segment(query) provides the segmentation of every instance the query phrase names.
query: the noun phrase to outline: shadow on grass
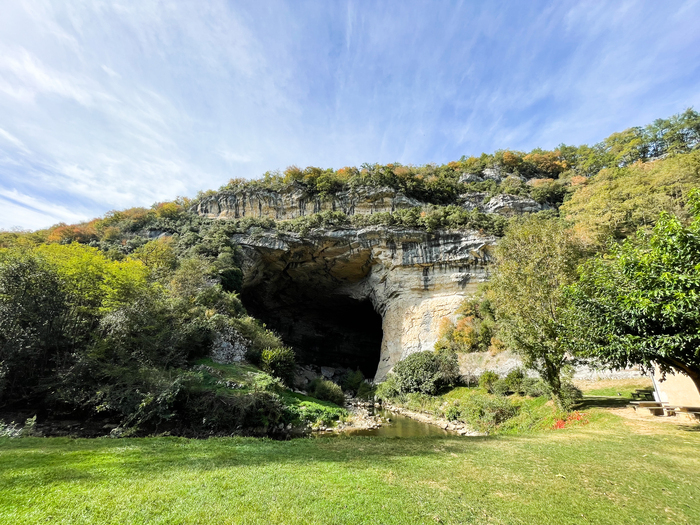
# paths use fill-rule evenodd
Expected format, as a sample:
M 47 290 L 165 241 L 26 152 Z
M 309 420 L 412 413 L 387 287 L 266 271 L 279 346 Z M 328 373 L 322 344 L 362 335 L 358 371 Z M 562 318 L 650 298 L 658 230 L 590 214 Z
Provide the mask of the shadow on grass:
M 585 396 L 578 406 L 578 409 L 583 410 L 591 408 L 625 408 L 631 401 L 631 399 L 623 397 L 586 396 Z
M 0 486 L 9 487 L 47 485 L 72 481 L 106 482 L 113 478 L 128 478 L 159 477 L 165 473 L 178 471 L 205 472 L 227 469 L 274 466 L 304 466 L 316 464 L 345 463 L 354 468 L 388 467 L 409 457 L 434 457 L 452 452 L 466 452 L 472 445 L 476 453 L 479 444 L 498 438 L 490 437 L 424 437 L 407 439 L 389 438 L 357 438 L 340 436 L 333 439 L 299 439 L 288 441 L 278 441 L 256 438 L 214 438 L 206 440 L 167 437 L 163 438 L 87 439 L 53 438 L 0 439 Z

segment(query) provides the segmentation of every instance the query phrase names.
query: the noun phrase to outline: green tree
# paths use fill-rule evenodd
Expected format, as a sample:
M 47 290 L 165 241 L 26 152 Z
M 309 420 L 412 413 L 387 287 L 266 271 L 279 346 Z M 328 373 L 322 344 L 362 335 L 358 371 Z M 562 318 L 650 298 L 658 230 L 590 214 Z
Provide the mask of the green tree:
M 563 204 L 560 210 L 562 214 L 575 223 L 581 232 L 595 241 L 610 236 L 620 239 L 632 234 L 641 226 L 652 227 L 662 210 L 685 218 L 689 217 L 684 208 L 688 192 L 700 182 L 700 149 L 689 153 L 643 164 L 639 163 L 625 168 L 605 169 L 576 190 L 568 201 Z
M 583 266 L 579 282 L 571 286 L 568 292 L 575 308 L 571 319 L 571 340 L 583 355 L 593 356 L 614 367 L 625 367 L 636 363 L 650 368 L 655 363 L 665 372 L 676 370 L 684 371 L 700 389 L 700 256 L 700 191 L 692 190 L 688 203 L 694 219 L 688 227 L 678 218 L 663 212 L 651 234 L 640 232 L 638 236 L 612 248 L 607 255 L 592 259 Z
M 490 290 L 500 323 L 499 337 L 510 347 L 522 356 L 525 366 L 537 371 L 550 388 L 553 400 L 562 408 L 562 371 L 568 363 L 567 353 L 568 348 L 563 337 L 566 300 L 563 293 L 563 286 L 570 284 L 576 279 L 576 269 L 587 253 L 584 244 L 562 221 L 531 216 L 519 220 L 511 224 L 496 250 L 496 270 L 490 283 Z
M 16 402 L 36 395 L 43 377 L 70 356 L 72 346 L 65 333 L 65 325 L 70 321 L 71 313 L 56 269 L 33 252 L 14 250 L 3 253 L 0 259 L 0 401 L 11 400 Z

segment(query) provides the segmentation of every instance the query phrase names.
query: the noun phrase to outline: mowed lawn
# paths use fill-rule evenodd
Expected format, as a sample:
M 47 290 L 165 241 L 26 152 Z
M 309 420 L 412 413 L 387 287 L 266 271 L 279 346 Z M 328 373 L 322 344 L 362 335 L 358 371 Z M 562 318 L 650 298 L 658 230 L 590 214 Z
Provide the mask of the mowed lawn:
M 247 438 L 196 440 L 174 438 L 102 439 L 0 439 L 0 524 L 74 523 L 166 524 L 385 524 L 444 523 L 607 524 L 700 523 L 700 428 L 626 419 L 594 409 L 589 425 L 519 436 L 421 439 L 337 438 L 301 439 L 285 442 Z

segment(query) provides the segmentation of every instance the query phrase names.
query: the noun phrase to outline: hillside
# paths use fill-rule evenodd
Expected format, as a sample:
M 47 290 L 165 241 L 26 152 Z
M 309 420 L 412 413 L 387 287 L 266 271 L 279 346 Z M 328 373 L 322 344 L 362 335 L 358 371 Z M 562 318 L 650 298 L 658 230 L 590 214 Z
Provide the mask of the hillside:
M 337 170 L 293 167 L 251 181 L 233 180 L 218 190 L 144 208 L 114 211 L 86 223 L 55 226 L 38 232 L 0 232 L 0 363 L 0 404 L 6 411 L 39 408 L 46 414 L 71 414 L 86 418 L 105 417 L 125 432 L 227 433 L 238 427 L 266 429 L 281 424 L 305 425 L 316 421 L 297 410 L 288 390 L 272 376 L 281 377 L 290 388 L 309 388 L 307 376 L 324 368 L 337 383 L 358 368 L 365 377 L 382 380 L 395 364 L 412 353 L 432 350 L 444 334 L 444 319 L 455 319 L 461 303 L 487 281 L 498 240 L 519 217 L 535 214 L 544 221 L 562 218 L 585 238 L 594 252 L 611 240 L 621 240 L 641 227 L 651 227 L 662 210 L 688 219 L 685 206 L 689 190 L 700 185 L 700 113 L 692 111 L 615 134 L 593 146 L 559 146 L 556 150 L 523 152 L 504 150 L 439 165 L 414 166 L 366 164 Z M 213 355 L 230 362 L 244 359 L 263 370 L 248 376 L 243 387 L 229 387 L 200 365 Z

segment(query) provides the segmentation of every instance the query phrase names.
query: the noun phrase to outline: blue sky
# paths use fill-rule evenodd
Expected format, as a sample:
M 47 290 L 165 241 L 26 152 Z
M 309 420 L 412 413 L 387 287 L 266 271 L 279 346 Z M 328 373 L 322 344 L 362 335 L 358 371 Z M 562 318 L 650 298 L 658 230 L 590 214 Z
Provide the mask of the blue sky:
M 269 0 L 259 1 L 155 1 L 29 0 L 4 2 L 0 22 L 0 228 L 36 228 L 93 218 L 113 209 L 145 205 L 218 187 L 233 177 L 253 177 L 294 164 L 338 168 L 365 162 L 440 163 L 483 152 L 597 142 L 613 132 L 700 106 L 700 1 L 412 1 Z

